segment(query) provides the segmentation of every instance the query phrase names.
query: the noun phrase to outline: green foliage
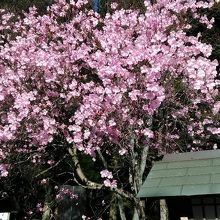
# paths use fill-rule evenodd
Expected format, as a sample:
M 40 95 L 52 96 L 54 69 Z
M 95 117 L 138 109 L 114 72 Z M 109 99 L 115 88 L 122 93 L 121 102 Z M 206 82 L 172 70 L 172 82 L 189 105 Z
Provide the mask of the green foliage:
M 220 15 L 220 3 L 216 4 L 215 5 L 212 9 L 212 10 L 208 12 L 208 17 L 214 17 L 215 19 L 214 27 L 212 29 L 204 31 L 203 38 L 204 42 L 206 42 L 212 45 L 213 47 L 213 51 L 212 58 L 217 60 L 220 61 Z
M 112 2 L 114 2 L 118 3 L 118 7 L 124 9 L 137 9 L 142 10 L 144 7 L 144 1 L 142 0 L 119 0 L 115 1 L 111 0 L 99 0 L 101 1 L 100 4 L 101 2 L 100 10 L 100 14 L 103 15 L 107 13 L 105 12 L 109 12 L 111 11 L 110 6 Z
M 98 164 L 92 160 L 90 156 L 82 154 L 79 155 L 80 164 L 84 172 L 85 173 L 87 174 L 87 178 L 91 180 L 96 182 L 100 182 L 101 180 L 100 174 L 97 173 L 97 168 Z
M 4 8 L 14 12 L 19 13 L 24 10 L 25 11 L 27 11 L 29 7 L 34 5 L 38 8 L 40 13 L 44 13 L 46 9 L 46 8 L 50 3 L 52 1 L 48 0 L 3 0 L 1 1 L 0 2 L 0 8 Z

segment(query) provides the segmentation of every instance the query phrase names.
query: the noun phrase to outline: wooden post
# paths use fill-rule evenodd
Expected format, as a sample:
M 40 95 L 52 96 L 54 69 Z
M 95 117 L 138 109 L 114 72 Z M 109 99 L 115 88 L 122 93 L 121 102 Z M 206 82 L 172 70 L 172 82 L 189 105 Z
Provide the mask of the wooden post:
M 160 220 L 168 220 L 168 208 L 166 202 L 166 200 L 165 199 L 161 199 L 160 202 Z

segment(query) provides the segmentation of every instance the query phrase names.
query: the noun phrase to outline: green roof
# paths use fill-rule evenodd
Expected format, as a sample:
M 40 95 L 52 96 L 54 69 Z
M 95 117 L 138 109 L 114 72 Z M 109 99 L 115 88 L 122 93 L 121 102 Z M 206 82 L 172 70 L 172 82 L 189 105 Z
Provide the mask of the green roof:
M 209 150 L 207 151 L 193 152 L 174 154 L 169 154 L 164 156 L 163 160 L 159 162 L 155 162 L 151 170 L 139 192 L 137 196 L 140 197 L 158 197 L 181 196 L 190 196 L 201 195 L 216 194 L 220 194 L 220 150 Z

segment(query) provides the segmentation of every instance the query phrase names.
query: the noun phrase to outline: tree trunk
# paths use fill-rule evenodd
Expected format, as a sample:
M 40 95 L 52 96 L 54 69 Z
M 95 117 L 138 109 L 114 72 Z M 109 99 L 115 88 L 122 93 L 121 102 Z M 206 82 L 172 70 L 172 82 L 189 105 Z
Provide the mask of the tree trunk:
M 140 220 L 137 209 L 138 208 L 134 207 L 134 212 L 132 220 Z
M 117 206 L 114 200 L 111 204 L 110 209 L 109 216 L 109 220 L 117 220 Z
M 136 207 L 134 207 L 134 212 L 132 220 L 144 220 L 146 219 L 145 212 L 145 201 L 142 201 L 138 199 L 137 202 Z
M 120 188 L 108 189 L 111 190 L 115 194 L 121 198 L 126 199 L 133 202 L 134 206 L 134 216 L 140 216 L 140 218 L 135 217 L 136 219 L 134 220 L 145 220 L 145 214 L 143 206 L 143 202 L 136 198 L 136 194 L 137 194 L 142 184 L 142 177 L 146 163 L 146 159 L 148 148 L 143 148 L 143 153 L 141 159 L 141 163 L 139 162 L 140 160 L 138 156 L 134 151 L 131 153 L 133 158 L 132 159 L 132 163 L 133 167 L 130 169 L 129 180 L 130 185 L 131 183 L 132 193 L 124 190 L 125 189 Z M 80 163 L 77 156 L 77 150 L 75 146 L 72 148 L 67 149 L 72 157 L 75 167 L 75 172 L 82 183 L 81 185 L 86 188 L 89 189 L 94 189 L 99 190 L 106 187 L 103 184 L 97 183 L 89 180 L 86 176 L 81 168 Z M 120 214 L 122 220 L 126 219 L 125 214 L 123 210 L 122 204 L 119 204 L 119 201 L 115 201 L 115 199 L 114 198 L 110 207 L 109 220 L 117 220 L 117 214 L 119 215 Z M 78 182 L 78 180 L 74 177 L 74 181 Z M 116 208 L 119 208 L 119 212 L 118 214 L 118 209 Z
M 42 220 L 49 220 L 50 218 L 50 208 L 48 203 L 46 202 L 45 202 L 43 210 L 43 213 Z
M 131 138 L 131 147 L 132 169 L 130 169 L 129 178 L 129 182 L 133 191 L 134 194 L 137 195 L 143 182 L 143 175 L 146 168 L 146 162 L 149 149 L 149 147 L 147 146 L 143 146 L 141 149 L 140 146 L 135 146 L 135 142 L 134 138 L 133 141 Z M 142 201 L 138 198 L 135 199 L 135 204 L 133 216 L 132 220 L 145 220 L 146 216 L 145 215 L 145 201 Z M 134 149 L 137 148 L 138 150 Z
M 42 220 L 50 220 L 51 209 L 50 205 L 51 199 L 51 188 L 49 187 L 47 192 L 45 196 L 45 198 L 43 210 Z
M 120 216 L 121 220 L 126 220 L 125 209 L 124 211 L 124 206 L 122 198 L 118 198 L 118 204 Z

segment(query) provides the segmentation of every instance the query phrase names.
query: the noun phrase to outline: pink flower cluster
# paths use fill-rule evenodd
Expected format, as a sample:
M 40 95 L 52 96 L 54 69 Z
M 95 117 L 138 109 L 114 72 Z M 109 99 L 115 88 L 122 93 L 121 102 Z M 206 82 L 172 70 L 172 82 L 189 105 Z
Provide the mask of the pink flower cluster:
M 8 175 L 8 170 L 9 166 L 6 164 L 0 164 L 0 177 L 7 177 Z
M 107 170 L 102 170 L 100 173 L 102 178 L 106 178 L 105 179 L 103 182 L 106 187 L 115 188 L 117 188 L 117 181 L 113 179 L 113 177 L 112 172 L 111 172 Z
M 57 201 L 58 200 L 62 200 L 66 198 L 67 196 L 68 198 L 73 200 L 78 198 L 78 195 L 76 194 L 71 190 L 67 188 L 63 187 L 64 188 L 61 188 L 56 196 Z
M 36 8 L 32 8 L 21 18 L 13 18 L 13 22 L 11 22 L 12 15 L 0 10 L 0 30 L 11 30 L 12 36 L 2 35 L 9 40 L 0 47 L 0 145 L 6 144 L 10 148 L 16 140 L 26 142 L 37 148 L 39 154 L 44 153 L 47 145 L 53 142 L 55 136 L 62 136 L 67 143 L 76 145 L 77 149 L 93 157 L 106 143 L 116 147 L 120 155 L 126 154 L 130 148 L 131 137 L 141 146 L 147 143 L 151 143 L 156 136 L 155 132 L 151 130 L 149 120 L 158 110 L 163 102 L 175 96 L 169 90 L 164 79 L 170 78 L 174 80 L 180 77 L 192 102 L 197 98 L 198 102 L 212 103 L 217 94 L 216 68 L 218 63 L 209 59 L 213 47 L 200 41 L 199 37 L 188 36 L 185 30 L 190 28 L 186 21 L 179 19 L 178 13 L 182 15 L 191 11 L 195 18 L 209 26 L 214 20 L 208 21 L 206 17 L 201 17 L 198 12 L 202 8 L 208 8 L 213 5 L 213 1 L 208 2 L 192 0 L 159 0 L 152 6 L 145 0 L 146 10 L 142 13 L 136 10 L 115 10 L 116 4 L 112 4 L 113 13 L 107 13 L 104 18 L 86 7 L 86 1 L 72 1 L 58 0 L 48 8 L 48 13 L 41 16 L 37 14 Z M 116 187 L 116 182 L 112 181 L 111 173 L 103 170 L 101 174 L 105 179 L 105 185 L 109 187 Z M 184 115 L 187 110 L 174 113 Z M 218 106 L 214 106 L 214 112 L 218 112 Z M 33 158 L 34 163 L 41 157 Z

